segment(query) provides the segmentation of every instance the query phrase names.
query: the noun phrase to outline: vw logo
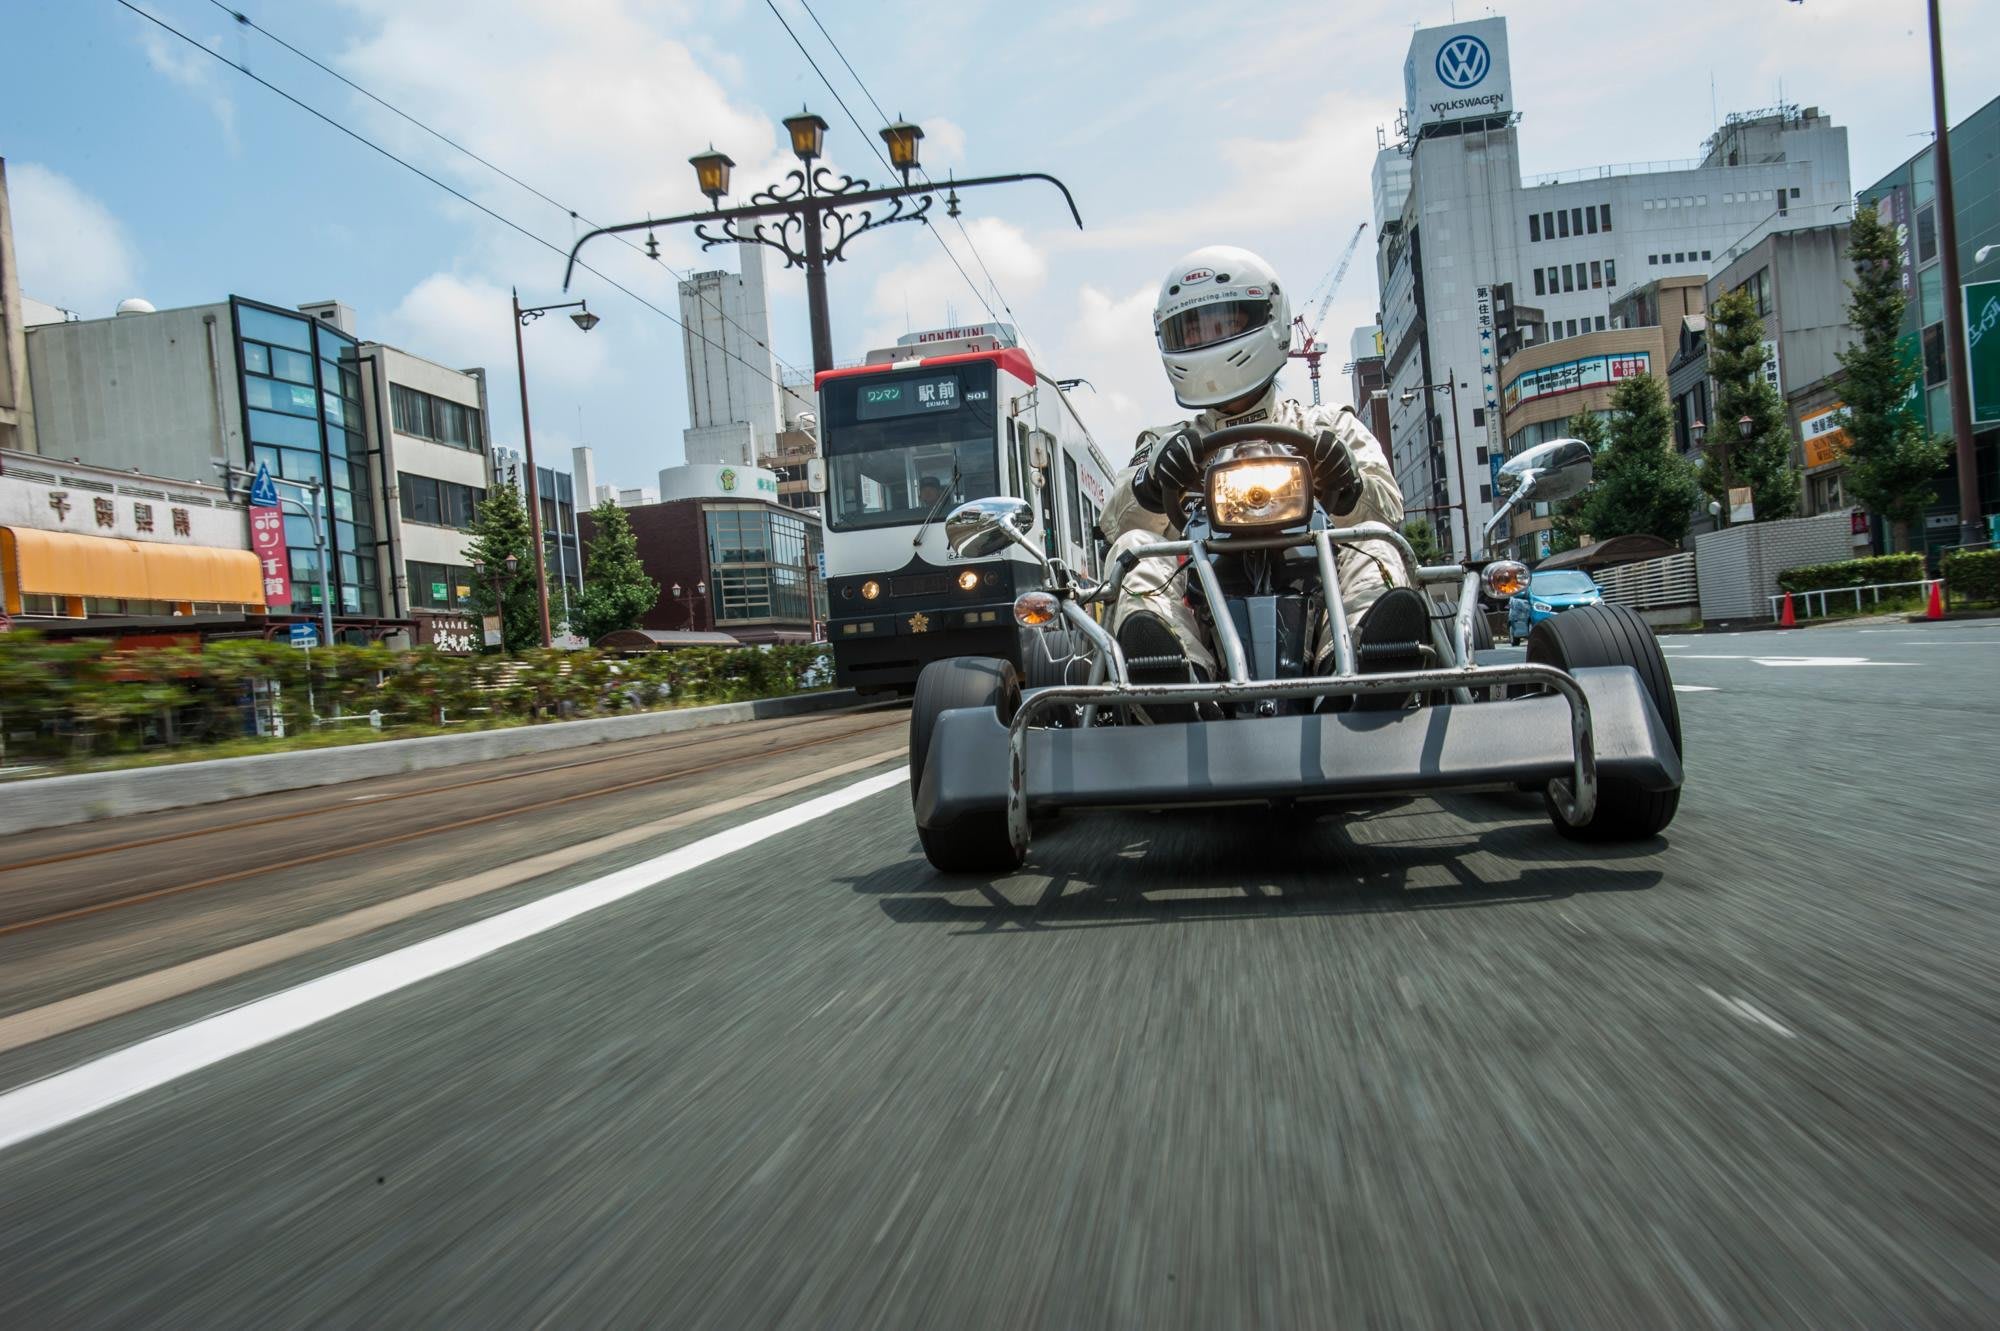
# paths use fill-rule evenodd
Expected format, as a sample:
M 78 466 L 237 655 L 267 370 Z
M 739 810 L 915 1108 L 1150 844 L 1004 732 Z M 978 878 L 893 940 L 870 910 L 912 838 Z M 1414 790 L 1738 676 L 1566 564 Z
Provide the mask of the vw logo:
M 1439 50 L 1436 60 L 1436 72 L 1441 81 L 1453 89 L 1467 89 L 1479 83 L 1488 73 L 1491 63 L 1490 53 L 1484 42 L 1475 36 L 1461 35 L 1450 40 Z

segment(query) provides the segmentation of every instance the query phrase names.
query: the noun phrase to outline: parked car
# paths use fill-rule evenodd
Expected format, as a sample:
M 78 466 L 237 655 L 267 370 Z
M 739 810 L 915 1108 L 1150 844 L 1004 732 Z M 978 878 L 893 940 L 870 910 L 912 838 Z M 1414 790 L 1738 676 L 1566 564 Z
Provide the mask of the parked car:
M 1525 640 L 1535 625 L 1561 612 L 1584 606 L 1601 604 L 1604 592 L 1588 574 L 1573 569 L 1533 573 L 1527 590 L 1509 599 L 1508 606 L 1509 641 L 1516 645 Z

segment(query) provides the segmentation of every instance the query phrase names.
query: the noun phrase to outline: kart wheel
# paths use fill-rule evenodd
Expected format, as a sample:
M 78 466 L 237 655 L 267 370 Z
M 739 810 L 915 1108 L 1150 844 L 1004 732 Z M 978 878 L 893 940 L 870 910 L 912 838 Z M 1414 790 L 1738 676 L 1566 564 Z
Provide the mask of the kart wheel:
M 992 707 L 1003 725 L 1011 721 L 1020 699 L 1020 681 L 1011 662 L 995 658 L 964 657 L 939 661 L 926 666 L 918 680 L 910 720 L 910 764 L 912 797 L 919 791 L 937 719 L 944 711 L 962 708 Z M 963 820 L 948 830 L 917 828 L 926 857 L 935 868 L 947 872 L 1005 871 L 1018 867 L 1024 856 L 1011 845 L 1004 810 Z
M 1677 755 L 1682 751 L 1682 727 L 1665 658 L 1650 627 L 1629 607 L 1604 603 L 1566 612 L 1538 623 L 1529 635 L 1526 659 L 1532 663 L 1551 665 L 1567 671 L 1587 667 L 1623 665 L 1634 667 L 1665 727 Z M 1551 821 L 1562 835 L 1581 841 L 1633 841 L 1651 838 L 1673 821 L 1681 791 L 1647 791 L 1631 781 L 1600 777 L 1596 810 L 1591 822 L 1580 827 L 1567 824 L 1551 796 L 1543 794 Z
M 1029 631 L 1021 636 L 1022 688 L 1027 689 L 1088 684 L 1091 669 L 1090 644 L 1083 634 L 1071 629 Z M 1065 708 L 1041 713 L 1037 723 L 1056 728 L 1073 727 L 1080 719 L 1080 709 Z

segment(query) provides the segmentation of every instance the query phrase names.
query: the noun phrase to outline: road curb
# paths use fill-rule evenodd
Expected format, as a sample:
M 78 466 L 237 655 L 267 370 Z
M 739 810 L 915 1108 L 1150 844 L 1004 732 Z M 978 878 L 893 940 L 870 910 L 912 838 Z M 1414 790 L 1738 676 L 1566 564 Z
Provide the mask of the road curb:
M 0 835 L 128 815 L 202 805 L 247 796 L 328 785 L 509 757 L 682 732 L 747 721 L 814 713 L 854 704 L 859 696 L 849 689 L 774 698 L 449 735 L 369 742 L 350 746 L 20 780 L 0 785 Z

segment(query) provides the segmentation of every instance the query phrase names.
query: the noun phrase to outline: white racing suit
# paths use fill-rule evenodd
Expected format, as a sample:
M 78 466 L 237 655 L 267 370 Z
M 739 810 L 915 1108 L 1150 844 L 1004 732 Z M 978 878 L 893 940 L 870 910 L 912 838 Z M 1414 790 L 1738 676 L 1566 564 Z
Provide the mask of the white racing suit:
M 1255 407 L 1225 417 L 1210 409 L 1198 413 L 1189 424 L 1204 436 L 1225 427 L 1267 420 L 1312 434 L 1331 429 L 1347 445 L 1361 484 L 1360 496 L 1351 511 L 1329 515 L 1338 526 L 1376 520 L 1400 531 L 1404 512 L 1402 497 L 1384 450 L 1351 409 L 1278 400 L 1275 385 Z M 1220 678 L 1215 656 L 1196 613 L 1188 603 L 1190 574 L 1173 558 L 1141 560 L 1124 579 L 1109 628 L 1115 634 L 1126 616 L 1141 607 L 1158 615 L 1172 628 L 1190 662 L 1212 678 Z M 1182 427 L 1176 424 L 1148 429 L 1139 434 L 1135 455 L 1121 473 L 1100 519 L 1100 530 L 1112 543 L 1105 562 L 1108 569 L 1125 552 L 1152 542 L 1179 539 L 1178 515 L 1155 514 L 1140 506 L 1133 493 L 1133 477 L 1156 445 Z M 1336 546 L 1336 565 L 1350 629 L 1387 588 L 1404 582 L 1400 553 L 1387 542 L 1370 541 Z M 1316 619 L 1315 655 L 1324 650 L 1325 626 Z

